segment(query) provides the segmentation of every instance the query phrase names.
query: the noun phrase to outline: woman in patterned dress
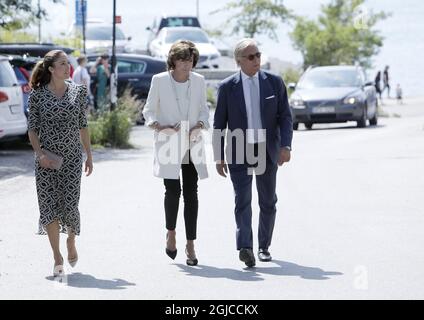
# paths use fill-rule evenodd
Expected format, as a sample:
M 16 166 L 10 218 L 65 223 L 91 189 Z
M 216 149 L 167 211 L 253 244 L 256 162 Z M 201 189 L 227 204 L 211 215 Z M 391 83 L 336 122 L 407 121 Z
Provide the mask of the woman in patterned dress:
M 38 63 L 34 69 L 30 82 L 32 89 L 29 99 L 29 108 L 28 131 L 30 141 L 36 155 L 35 164 L 36 185 L 40 212 L 39 233 L 43 235 L 47 232 L 54 257 L 54 276 L 63 275 L 63 258 L 59 249 L 60 232 L 67 233 L 68 261 L 72 267 L 76 264 L 78 257 L 75 245 L 75 236 L 80 234 L 80 216 L 78 208 L 82 170 L 82 146 L 84 147 L 87 158 L 85 162 L 85 171 L 87 176 L 91 174 L 93 167 L 92 157 L 90 147 L 90 138 L 87 126 L 86 112 L 87 102 L 87 90 L 85 86 L 66 81 L 70 75 L 70 68 L 67 55 L 62 50 L 53 50 L 46 54 L 43 60 Z M 45 154 L 45 149 L 63 158 L 63 165 L 58 169 L 53 169 L 54 164 L 52 158 Z

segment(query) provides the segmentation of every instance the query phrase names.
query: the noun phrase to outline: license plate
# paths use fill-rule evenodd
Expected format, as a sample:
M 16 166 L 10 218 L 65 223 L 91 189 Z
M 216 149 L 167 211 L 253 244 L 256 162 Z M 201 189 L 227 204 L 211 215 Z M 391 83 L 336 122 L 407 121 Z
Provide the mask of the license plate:
M 312 109 L 313 113 L 334 113 L 335 111 L 335 107 L 333 106 L 327 106 L 323 107 L 316 107 Z
M 22 113 L 21 107 L 22 108 L 20 105 L 12 105 L 14 106 L 10 106 L 10 110 L 12 114 L 17 114 Z

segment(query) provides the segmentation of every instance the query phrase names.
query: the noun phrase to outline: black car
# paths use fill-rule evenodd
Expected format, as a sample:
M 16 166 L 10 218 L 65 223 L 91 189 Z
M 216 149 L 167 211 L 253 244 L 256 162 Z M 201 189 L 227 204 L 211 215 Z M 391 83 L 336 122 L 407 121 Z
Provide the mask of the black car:
M 299 123 L 303 123 L 307 129 L 311 129 L 314 123 L 334 123 L 352 121 L 356 121 L 358 127 L 365 127 L 368 120 L 371 125 L 377 125 L 377 100 L 375 87 L 373 82 L 367 82 L 365 73 L 361 67 L 353 66 L 325 66 L 321 67 L 311 67 L 303 74 L 298 84 L 289 84 L 289 88 L 295 89 L 290 98 L 290 105 L 293 116 L 294 129 L 297 130 Z
M 130 89 L 132 95 L 136 95 L 140 99 L 146 99 L 149 91 L 152 77 L 156 74 L 166 71 L 166 62 L 146 55 L 130 54 L 116 54 L 118 75 L 117 77 L 118 85 L 118 97 L 122 95 L 126 88 Z M 88 62 L 87 67 L 89 71 L 95 62 L 98 56 L 87 56 Z M 91 74 L 91 84 L 93 90 L 95 85 L 96 79 L 96 74 Z
M 72 55 L 75 49 L 71 48 L 57 45 L 50 43 L 0 43 L 0 54 L 9 55 L 17 55 L 25 57 L 36 57 L 34 58 L 44 57 L 49 51 L 56 50 L 62 50 L 68 55 L 68 59 L 71 67 L 70 74 L 71 78 L 74 71 L 78 65 L 76 59 Z
M 44 57 L 46 53 L 52 50 L 62 50 L 67 54 L 71 54 L 74 50 L 74 49 L 66 47 L 55 45 L 51 43 L 40 43 L 42 44 L 36 43 L 0 43 L 0 52 L 4 54 L 26 55 L 36 57 Z

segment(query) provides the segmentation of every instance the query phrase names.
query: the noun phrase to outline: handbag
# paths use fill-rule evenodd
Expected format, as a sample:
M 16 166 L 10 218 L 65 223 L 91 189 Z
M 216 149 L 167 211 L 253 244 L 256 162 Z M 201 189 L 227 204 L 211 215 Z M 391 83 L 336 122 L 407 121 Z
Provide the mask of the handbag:
M 59 170 L 61 167 L 63 163 L 63 157 L 56 154 L 50 151 L 43 149 L 43 153 L 52 163 L 51 168 L 57 170 Z

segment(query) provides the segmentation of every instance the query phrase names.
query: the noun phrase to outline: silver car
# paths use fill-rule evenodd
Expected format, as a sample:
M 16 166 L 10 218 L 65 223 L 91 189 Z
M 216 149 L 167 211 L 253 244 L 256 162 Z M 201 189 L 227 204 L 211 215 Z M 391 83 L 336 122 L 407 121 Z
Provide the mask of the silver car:
M 377 100 L 375 87 L 373 82 L 366 82 L 366 77 L 362 68 L 355 66 L 326 66 L 324 67 L 311 67 L 304 73 L 297 84 L 289 84 L 289 88 L 295 89 L 289 100 L 293 116 L 294 129 L 297 130 L 299 123 L 303 123 L 307 129 L 311 129 L 314 123 L 332 123 L 352 121 L 356 121 L 358 127 L 365 127 L 368 120 L 371 125 L 377 125 Z
M 27 131 L 27 120 L 24 112 L 22 90 L 18 83 L 16 76 L 9 62 L 8 57 L 0 56 L 0 141 L 25 135 Z

